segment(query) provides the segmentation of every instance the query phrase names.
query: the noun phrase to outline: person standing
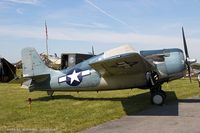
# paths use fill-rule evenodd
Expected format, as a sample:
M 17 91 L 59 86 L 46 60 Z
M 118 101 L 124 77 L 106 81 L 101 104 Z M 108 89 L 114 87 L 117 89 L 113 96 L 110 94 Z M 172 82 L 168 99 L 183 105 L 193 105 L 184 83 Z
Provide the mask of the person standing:
M 197 76 L 199 85 L 200 88 L 200 73 L 198 73 L 198 78 Z

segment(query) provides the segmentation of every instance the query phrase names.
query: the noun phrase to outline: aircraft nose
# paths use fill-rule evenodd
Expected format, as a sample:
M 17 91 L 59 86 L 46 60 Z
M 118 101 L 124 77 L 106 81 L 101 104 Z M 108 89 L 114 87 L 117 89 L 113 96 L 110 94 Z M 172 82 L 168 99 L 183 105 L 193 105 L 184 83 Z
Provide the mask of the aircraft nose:
M 188 63 L 191 64 L 198 62 L 197 61 L 197 59 L 195 59 L 187 58 Z

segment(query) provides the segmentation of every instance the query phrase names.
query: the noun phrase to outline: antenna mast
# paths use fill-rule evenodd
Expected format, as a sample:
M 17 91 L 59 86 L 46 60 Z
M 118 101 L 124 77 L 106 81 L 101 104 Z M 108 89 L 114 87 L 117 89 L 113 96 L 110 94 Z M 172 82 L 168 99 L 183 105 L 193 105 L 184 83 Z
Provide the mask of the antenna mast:
M 49 55 L 48 52 L 48 34 L 46 21 L 45 19 L 45 26 L 46 38 L 46 46 L 47 58 L 47 60 Z

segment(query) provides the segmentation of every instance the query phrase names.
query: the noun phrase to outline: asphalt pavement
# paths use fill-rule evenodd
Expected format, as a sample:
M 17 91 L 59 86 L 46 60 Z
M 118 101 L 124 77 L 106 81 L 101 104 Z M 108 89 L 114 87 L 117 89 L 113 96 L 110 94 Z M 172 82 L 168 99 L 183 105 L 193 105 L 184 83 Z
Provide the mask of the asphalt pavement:
M 111 121 L 86 130 L 81 132 L 82 133 L 200 133 L 200 98 L 198 95 L 197 97 L 186 99 L 179 100 L 175 102 L 163 105 L 164 106 L 154 106 L 156 107 L 141 112 L 137 114 L 123 117 L 120 119 Z

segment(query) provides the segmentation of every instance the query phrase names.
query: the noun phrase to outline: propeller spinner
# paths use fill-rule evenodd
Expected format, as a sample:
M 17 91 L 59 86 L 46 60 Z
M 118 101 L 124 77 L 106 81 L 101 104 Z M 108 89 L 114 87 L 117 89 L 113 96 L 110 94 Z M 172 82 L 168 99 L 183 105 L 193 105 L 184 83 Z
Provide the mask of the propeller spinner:
M 182 26 L 182 31 L 183 41 L 185 54 L 186 58 L 185 62 L 187 66 L 188 73 L 190 81 L 191 82 L 192 82 L 191 77 L 191 64 L 195 63 L 197 60 L 195 59 L 190 59 L 189 56 L 187 45 L 184 32 L 184 28 Z

